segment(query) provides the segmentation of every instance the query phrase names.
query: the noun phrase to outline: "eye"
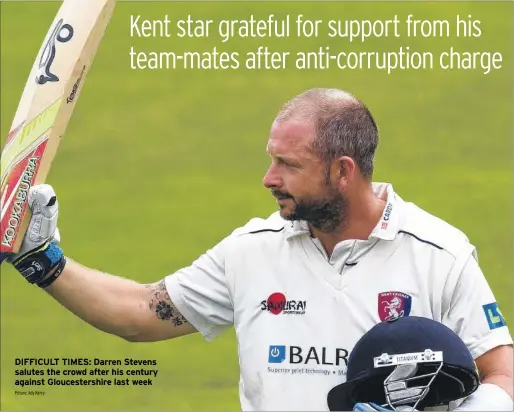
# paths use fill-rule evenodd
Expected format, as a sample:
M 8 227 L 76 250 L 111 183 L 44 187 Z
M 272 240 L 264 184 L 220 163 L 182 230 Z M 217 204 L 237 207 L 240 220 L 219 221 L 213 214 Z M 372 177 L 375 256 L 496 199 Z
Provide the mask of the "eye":
M 288 161 L 286 161 L 282 159 L 278 159 L 277 161 L 279 165 L 280 164 L 290 168 L 295 168 L 299 167 L 297 165 L 292 163 Z

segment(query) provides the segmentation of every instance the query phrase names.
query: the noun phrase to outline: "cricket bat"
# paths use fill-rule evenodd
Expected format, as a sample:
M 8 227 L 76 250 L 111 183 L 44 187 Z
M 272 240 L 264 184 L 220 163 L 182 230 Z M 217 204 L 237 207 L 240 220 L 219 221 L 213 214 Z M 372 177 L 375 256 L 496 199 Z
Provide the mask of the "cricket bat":
M 63 0 L 38 52 L 23 91 L 11 128 L 1 155 L 1 190 L 0 195 L 1 217 L 0 225 L 1 235 L 0 252 L 5 253 L 18 253 L 30 219 L 30 212 L 27 201 L 29 189 L 34 185 L 44 183 L 46 179 L 60 142 L 64 134 L 97 50 L 114 10 L 115 0 Z

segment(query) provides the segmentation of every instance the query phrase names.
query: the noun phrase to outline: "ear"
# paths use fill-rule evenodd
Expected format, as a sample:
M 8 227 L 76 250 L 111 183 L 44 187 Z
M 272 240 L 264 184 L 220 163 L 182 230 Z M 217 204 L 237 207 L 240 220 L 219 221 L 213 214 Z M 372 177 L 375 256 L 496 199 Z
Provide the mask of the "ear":
M 354 160 L 350 157 L 346 156 L 342 156 L 336 160 L 336 166 L 338 170 L 338 185 L 342 190 L 346 188 L 350 183 L 353 179 L 357 170 L 357 166 Z

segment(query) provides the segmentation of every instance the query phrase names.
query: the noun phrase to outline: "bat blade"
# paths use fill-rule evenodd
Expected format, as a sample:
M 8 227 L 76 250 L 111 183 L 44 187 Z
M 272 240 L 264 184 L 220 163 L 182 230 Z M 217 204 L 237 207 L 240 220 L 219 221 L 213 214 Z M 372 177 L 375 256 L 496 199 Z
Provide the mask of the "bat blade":
M 47 32 L 33 64 L 1 155 L 0 218 L 0 249 L 2 253 L 18 253 L 30 219 L 30 212 L 27 201 L 29 189 L 34 185 L 44 183 L 46 179 L 60 142 L 65 132 L 80 93 L 100 43 L 114 11 L 115 0 L 64 0 Z

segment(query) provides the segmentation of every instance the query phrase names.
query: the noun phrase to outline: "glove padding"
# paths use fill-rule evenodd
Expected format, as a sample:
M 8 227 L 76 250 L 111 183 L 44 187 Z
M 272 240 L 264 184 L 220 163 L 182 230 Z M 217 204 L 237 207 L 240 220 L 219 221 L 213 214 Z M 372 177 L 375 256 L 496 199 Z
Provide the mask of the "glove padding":
M 31 219 L 18 254 L 3 254 L 0 258 L 12 264 L 25 278 L 29 283 L 36 284 L 41 287 L 46 287 L 60 275 L 64 267 L 66 260 L 61 249 L 58 245 L 60 236 L 57 226 L 58 212 L 58 202 L 54 189 L 48 184 L 31 186 L 28 196 L 28 205 L 32 213 Z
M 31 187 L 28 196 L 28 205 L 32 213 L 31 219 L 28 226 L 25 236 L 20 249 L 17 255 L 22 255 L 41 246 L 47 242 L 60 243 L 60 235 L 57 227 L 58 213 L 58 204 L 57 197 L 53 188 L 48 183 Z

